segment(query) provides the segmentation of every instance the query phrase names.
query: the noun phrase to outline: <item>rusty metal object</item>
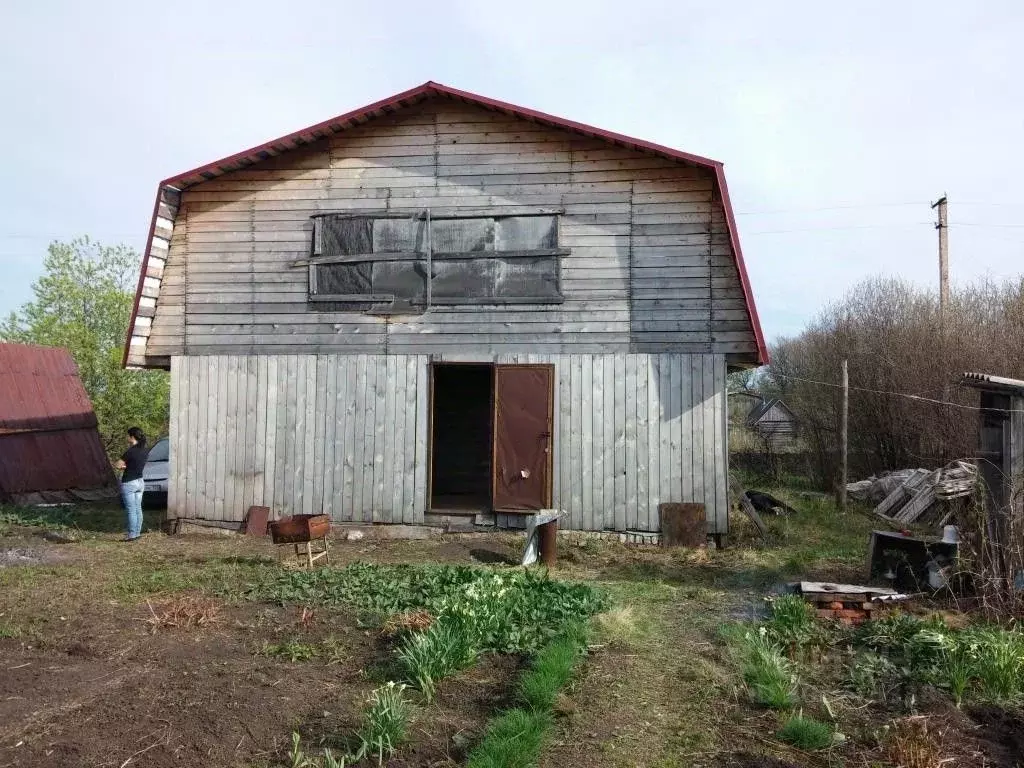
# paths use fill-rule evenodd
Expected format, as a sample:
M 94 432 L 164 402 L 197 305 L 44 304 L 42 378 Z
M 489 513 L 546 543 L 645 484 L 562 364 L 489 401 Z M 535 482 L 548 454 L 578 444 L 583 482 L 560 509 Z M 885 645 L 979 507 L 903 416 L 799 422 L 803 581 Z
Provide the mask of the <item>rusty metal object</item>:
M 261 537 L 268 535 L 269 529 L 268 521 L 270 516 L 270 508 L 265 506 L 251 506 L 248 511 L 246 516 L 244 530 L 246 535 Z
M 663 545 L 667 547 L 696 547 L 707 546 L 707 518 L 704 504 L 698 503 L 679 503 L 668 502 L 659 504 L 658 509 L 662 527 Z
M 302 543 L 324 538 L 328 535 L 330 528 L 330 517 L 320 513 L 319 515 L 297 515 L 288 517 L 269 523 L 269 529 L 274 544 L 295 543 Z
M 557 562 L 557 541 L 558 519 L 537 525 L 538 545 L 539 543 L 538 551 L 540 559 L 548 568 L 552 568 L 556 566 Z

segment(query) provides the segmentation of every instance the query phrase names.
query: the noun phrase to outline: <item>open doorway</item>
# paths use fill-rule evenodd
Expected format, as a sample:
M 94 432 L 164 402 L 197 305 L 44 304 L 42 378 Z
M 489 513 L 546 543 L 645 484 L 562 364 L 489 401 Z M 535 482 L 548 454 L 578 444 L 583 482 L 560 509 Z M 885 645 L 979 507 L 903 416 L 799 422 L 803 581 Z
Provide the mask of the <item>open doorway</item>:
M 485 364 L 437 364 L 433 366 L 431 472 L 431 511 L 476 513 L 492 507 L 493 366 Z

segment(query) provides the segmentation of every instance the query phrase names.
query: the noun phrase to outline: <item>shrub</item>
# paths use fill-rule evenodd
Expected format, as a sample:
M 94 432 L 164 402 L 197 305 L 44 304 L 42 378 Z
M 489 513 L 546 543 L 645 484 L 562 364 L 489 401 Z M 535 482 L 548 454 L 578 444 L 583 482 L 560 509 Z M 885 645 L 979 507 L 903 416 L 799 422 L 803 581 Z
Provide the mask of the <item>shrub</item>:
M 827 748 L 833 744 L 835 737 L 835 732 L 831 725 L 805 716 L 801 713 L 797 713 L 790 718 L 777 733 L 779 739 L 800 749 L 809 751 Z

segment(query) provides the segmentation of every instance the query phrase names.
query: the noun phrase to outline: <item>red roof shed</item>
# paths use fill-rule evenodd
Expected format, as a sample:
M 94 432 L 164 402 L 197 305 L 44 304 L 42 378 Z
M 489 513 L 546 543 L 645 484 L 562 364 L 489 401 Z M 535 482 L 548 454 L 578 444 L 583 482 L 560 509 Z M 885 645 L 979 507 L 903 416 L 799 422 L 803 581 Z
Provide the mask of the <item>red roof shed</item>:
M 0 343 L 0 501 L 20 503 L 53 502 L 107 497 L 116 492 L 116 480 L 97 431 L 97 420 L 73 359 L 65 349 L 18 344 Z

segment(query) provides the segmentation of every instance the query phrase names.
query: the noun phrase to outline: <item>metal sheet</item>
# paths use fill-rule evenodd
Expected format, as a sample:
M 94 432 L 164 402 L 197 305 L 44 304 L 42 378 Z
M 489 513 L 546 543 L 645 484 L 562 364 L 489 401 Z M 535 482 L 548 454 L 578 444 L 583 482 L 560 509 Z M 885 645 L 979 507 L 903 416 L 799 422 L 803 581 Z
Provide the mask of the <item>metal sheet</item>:
M 42 492 L 49 494 L 39 498 L 54 500 L 53 493 L 64 491 L 115 488 L 116 481 L 96 430 L 96 418 L 74 362 L 66 350 L 28 345 L 0 344 L 0 498 L 17 500 Z
M 493 502 L 495 510 L 538 510 L 548 507 L 550 502 L 550 476 L 551 470 L 553 371 L 552 366 L 500 365 L 495 368 L 495 453 Z

